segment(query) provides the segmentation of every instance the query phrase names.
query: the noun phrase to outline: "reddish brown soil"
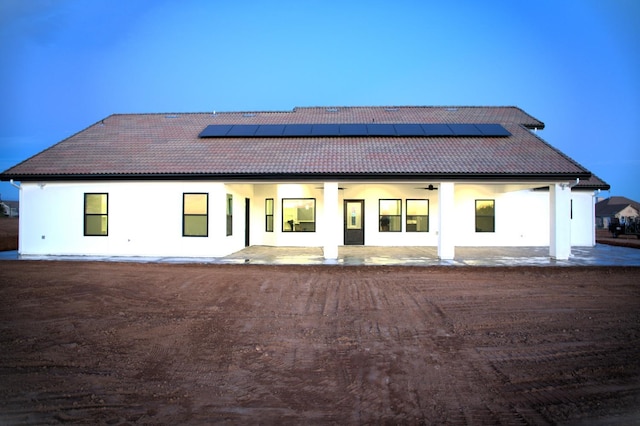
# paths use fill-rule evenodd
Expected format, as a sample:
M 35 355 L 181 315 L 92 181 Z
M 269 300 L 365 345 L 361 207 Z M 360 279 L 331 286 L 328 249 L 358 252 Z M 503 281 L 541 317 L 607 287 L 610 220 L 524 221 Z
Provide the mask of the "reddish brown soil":
M 18 218 L 12 218 L 0 217 L 0 251 L 17 250 L 18 248 Z
M 631 424 L 640 420 L 640 268 L 524 267 L 511 268 L 193 265 L 69 262 L 2 261 L 0 267 L 0 424 L 80 423 L 85 424 L 283 424 L 514 424 L 582 423 Z

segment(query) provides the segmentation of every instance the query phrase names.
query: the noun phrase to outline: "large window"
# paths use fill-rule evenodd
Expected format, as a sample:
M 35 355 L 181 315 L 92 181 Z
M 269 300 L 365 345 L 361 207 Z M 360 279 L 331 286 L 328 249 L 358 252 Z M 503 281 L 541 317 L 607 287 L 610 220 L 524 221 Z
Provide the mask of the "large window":
M 226 233 L 227 237 L 232 235 L 233 227 L 233 198 L 232 194 L 227 194 L 226 197 Z
M 84 193 L 84 236 L 108 236 L 108 194 L 104 193 Z
M 266 198 L 265 201 L 265 232 L 274 232 L 274 198 Z
M 208 194 L 204 193 L 183 193 L 183 236 L 194 237 L 208 237 Z
M 282 232 L 315 232 L 315 206 L 316 200 L 312 198 L 305 198 L 301 199 L 282 199 Z
M 429 199 L 408 199 L 406 202 L 406 232 L 429 232 Z
M 402 204 L 400 199 L 379 199 L 379 232 L 401 232 Z
M 476 232 L 495 232 L 495 200 L 476 200 L 475 205 L 475 222 Z

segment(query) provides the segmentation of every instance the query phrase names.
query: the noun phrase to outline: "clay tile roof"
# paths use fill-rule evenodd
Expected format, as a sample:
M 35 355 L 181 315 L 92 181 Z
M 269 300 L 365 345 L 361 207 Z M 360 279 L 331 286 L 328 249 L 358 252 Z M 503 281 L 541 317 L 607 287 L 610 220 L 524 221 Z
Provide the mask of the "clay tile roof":
M 154 114 L 113 114 L 0 174 L 2 180 L 81 179 L 117 179 L 170 177 L 174 178 L 205 177 L 212 179 L 252 178 L 256 179 L 320 177 L 379 177 L 490 179 L 589 179 L 590 172 L 537 136 L 531 129 L 545 127 L 543 123 L 516 107 L 312 107 L 296 108 L 290 111 Z M 499 123 L 512 134 L 507 137 L 282 137 L 198 138 L 203 129 L 211 124 L 297 124 L 330 123 Z

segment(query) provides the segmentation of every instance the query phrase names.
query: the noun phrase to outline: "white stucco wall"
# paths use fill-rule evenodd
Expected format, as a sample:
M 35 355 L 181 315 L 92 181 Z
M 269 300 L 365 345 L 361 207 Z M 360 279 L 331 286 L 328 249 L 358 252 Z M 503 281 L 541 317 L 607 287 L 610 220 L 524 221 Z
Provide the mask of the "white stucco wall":
M 592 191 L 582 191 L 573 189 L 571 194 L 572 206 L 571 233 L 571 246 L 578 246 L 591 247 L 595 245 L 595 202 Z
M 226 184 L 218 182 L 189 181 L 181 182 L 158 181 L 154 182 L 123 182 L 23 183 L 20 196 L 21 210 L 19 250 L 22 255 L 92 255 L 115 256 L 212 257 L 220 257 L 242 249 L 245 244 L 245 199 L 250 198 L 250 245 L 326 247 L 328 233 L 333 235 L 332 241 L 343 242 L 343 204 L 346 199 L 365 200 L 365 244 L 379 246 L 437 246 L 440 226 L 438 190 L 425 190 L 429 183 L 339 183 L 337 210 L 331 220 L 324 220 L 324 183 L 286 184 L 266 183 Z M 548 191 L 532 191 L 534 185 L 496 184 L 454 184 L 453 211 L 448 212 L 453 220 L 452 236 L 455 246 L 547 246 L 550 239 L 550 204 Z M 209 194 L 209 237 L 182 237 L 182 198 L 184 192 L 204 192 Z M 316 232 L 282 232 L 282 198 L 314 198 L 316 202 Z M 109 193 L 109 236 L 83 236 L 84 193 Z M 593 245 L 593 200 L 590 192 L 573 193 L 573 218 L 571 222 L 571 245 Z M 379 199 L 402 199 L 402 232 L 379 232 Z M 429 232 L 406 232 L 406 199 L 429 199 Z M 481 233 L 475 231 L 475 203 L 477 199 L 495 199 L 495 232 Z M 265 232 L 265 198 L 274 198 L 274 232 Z M 233 235 L 226 236 L 226 194 L 233 194 Z
M 43 186 L 30 183 L 22 183 L 21 201 L 25 207 L 20 223 L 20 245 L 19 250 L 22 255 L 76 255 L 216 257 L 244 248 L 244 205 L 246 196 L 251 197 L 250 186 L 237 185 L 228 187 L 222 183 L 200 182 L 152 182 L 90 183 L 48 183 Z M 182 198 L 184 192 L 205 192 L 209 194 L 209 237 L 182 237 Z M 108 193 L 108 236 L 83 236 L 84 193 Z M 226 193 L 233 194 L 234 209 L 233 236 L 226 236 Z

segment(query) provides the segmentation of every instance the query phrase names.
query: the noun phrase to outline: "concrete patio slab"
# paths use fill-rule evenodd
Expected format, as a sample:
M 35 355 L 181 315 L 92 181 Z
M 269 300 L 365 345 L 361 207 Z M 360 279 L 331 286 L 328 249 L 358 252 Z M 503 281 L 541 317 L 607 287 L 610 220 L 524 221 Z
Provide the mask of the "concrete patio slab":
M 574 247 L 569 260 L 556 260 L 549 257 L 548 247 L 456 247 L 455 258 L 451 260 L 442 260 L 437 257 L 437 247 L 397 247 L 365 246 L 339 246 L 338 258 L 331 260 L 324 259 L 322 247 L 289 247 L 251 246 L 230 255 L 219 258 L 158 257 L 90 256 L 20 256 L 17 251 L 0 252 L 0 260 L 48 260 L 159 263 L 198 263 L 231 264 L 288 265 L 372 265 L 441 266 L 621 266 L 640 266 L 640 249 L 599 244 L 594 247 Z

